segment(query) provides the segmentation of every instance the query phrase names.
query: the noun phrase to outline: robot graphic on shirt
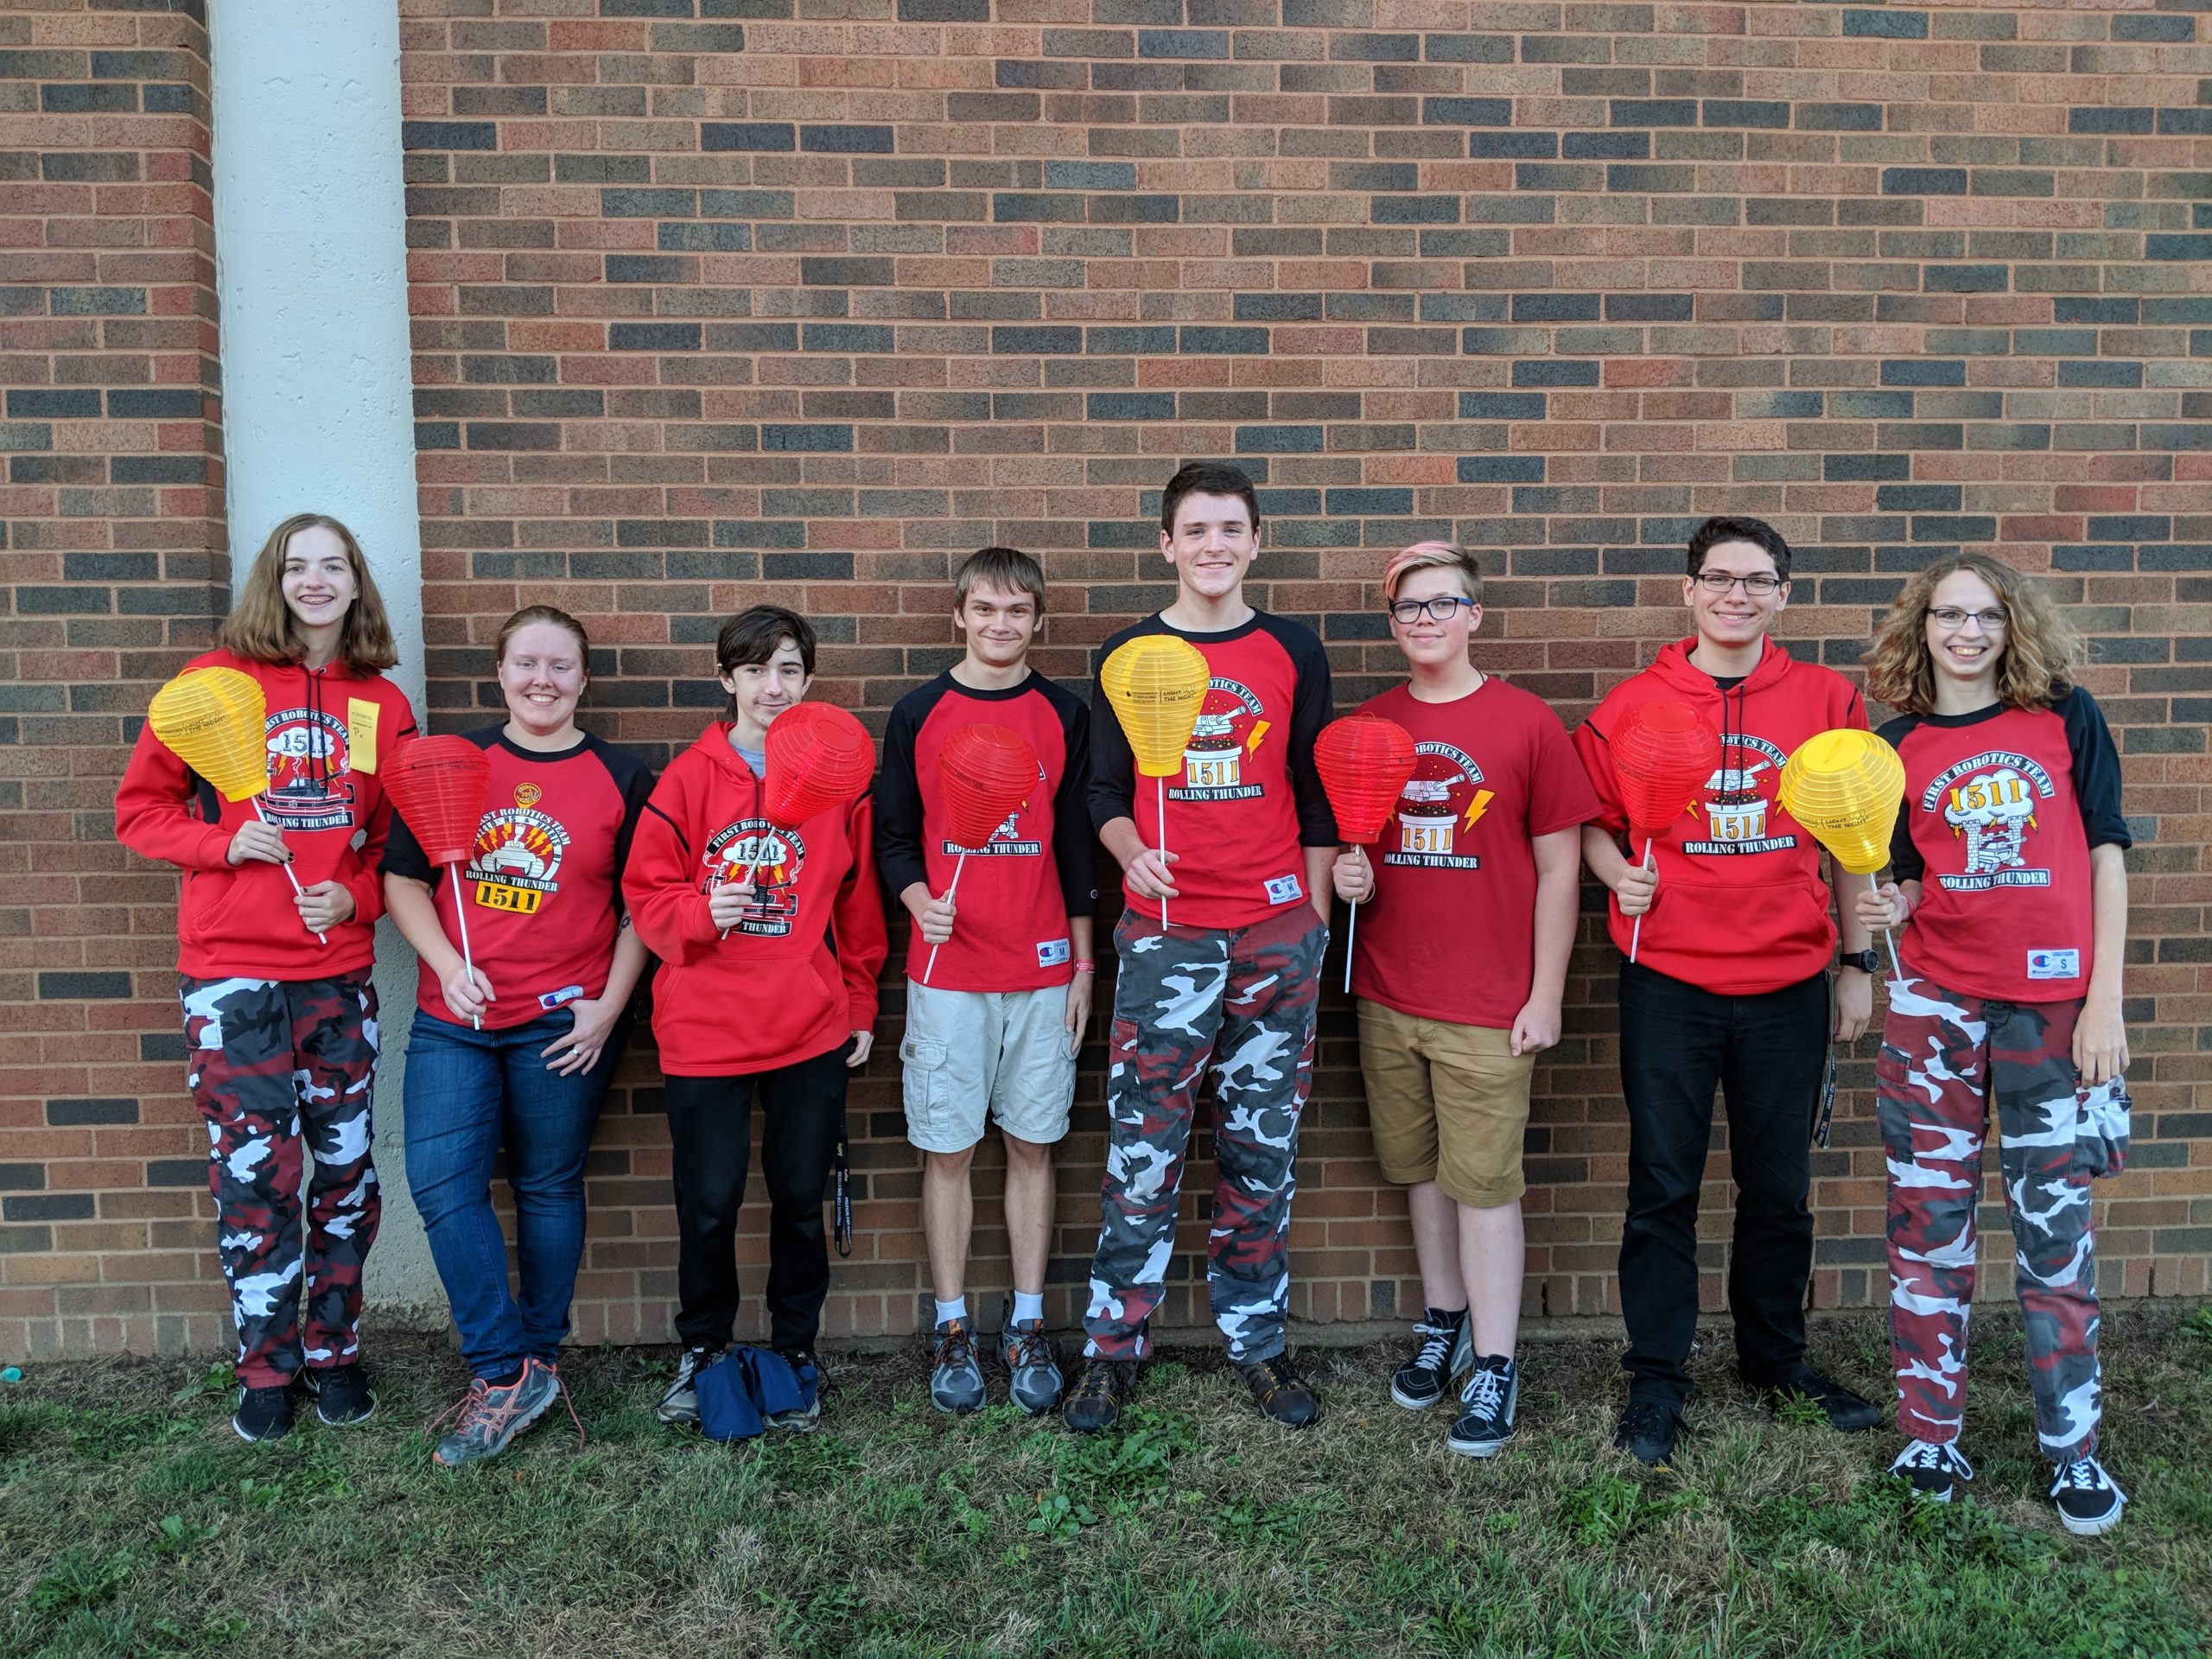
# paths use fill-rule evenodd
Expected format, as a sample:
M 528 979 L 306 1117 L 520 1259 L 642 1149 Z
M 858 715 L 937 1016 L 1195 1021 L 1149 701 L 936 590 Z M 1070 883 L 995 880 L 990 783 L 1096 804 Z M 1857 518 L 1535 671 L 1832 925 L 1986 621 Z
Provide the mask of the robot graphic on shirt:
M 751 880 L 756 898 L 733 930 L 754 936 L 788 936 L 799 912 L 798 885 L 806 851 L 798 832 L 779 829 L 763 818 L 754 817 L 728 825 L 708 842 L 701 890 L 706 893 L 726 882 Z
M 2049 885 L 2049 870 L 2025 868 L 2028 832 L 2040 829 L 2037 805 L 2055 795 L 2055 783 L 2047 771 L 2027 756 L 1998 750 L 1977 755 L 1945 770 L 1932 781 L 1921 797 L 1922 810 L 1939 811 L 1967 855 L 1963 871 L 1937 876 L 1944 887 L 1954 891 L 1975 891 L 2000 887 L 2039 887 Z
M 483 815 L 463 878 L 474 884 L 474 901 L 483 907 L 522 914 L 536 914 L 548 895 L 557 893 L 559 871 L 570 836 L 565 826 L 537 808 L 543 792 L 536 784 L 525 782 L 516 786 L 512 806 L 493 809 Z
M 267 790 L 264 798 L 270 822 L 282 830 L 306 830 L 354 827 L 354 790 L 345 724 L 329 712 L 301 707 L 269 713 L 265 726 Z
M 1243 762 L 1257 753 L 1271 728 L 1260 697 L 1235 679 L 1213 676 L 1185 753 L 1183 781 L 1169 787 L 1171 800 L 1226 800 L 1255 798 L 1265 792 L 1260 785 L 1243 780 Z
M 1479 869 L 1480 858 L 1459 844 L 1488 810 L 1496 791 L 1482 787 L 1484 773 L 1471 754 L 1439 739 L 1416 741 L 1414 774 L 1403 789 L 1396 807 L 1398 845 L 1381 855 L 1384 864 L 1433 868 Z

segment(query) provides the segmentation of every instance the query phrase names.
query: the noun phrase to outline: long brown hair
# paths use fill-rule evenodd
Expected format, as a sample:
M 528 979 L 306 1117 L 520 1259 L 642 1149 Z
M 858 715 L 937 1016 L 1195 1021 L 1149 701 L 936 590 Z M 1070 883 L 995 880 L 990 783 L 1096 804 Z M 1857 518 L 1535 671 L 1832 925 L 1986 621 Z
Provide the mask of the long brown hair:
M 304 648 L 281 588 L 287 543 L 296 533 L 314 526 L 331 531 L 343 545 L 357 587 L 340 632 L 338 657 L 353 674 L 364 675 L 394 666 L 399 659 L 385 607 L 356 537 L 342 522 L 324 513 L 303 512 L 287 518 L 272 530 L 252 563 L 232 610 L 218 633 L 218 644 L 243 658 L 269 663 L 295 663 L 303 657 Z
M 1928 714 L 1935 709 L 1935 670 L 1926 639 L 1926 624 L 1936 587 L 1953 574 L 1976 575 L 1998 594 L 2009 617 L 1995 679 L 1999 701 L 2017 708 L 2041 708 L 2073 686 L 2073 669 L 2087 659 L 2086 643 L 2043 583 L 1986 555 L 1968 553 L 1939 558 L 1909 579 L 1864 653 L 1870 696 L 1903 713 Z

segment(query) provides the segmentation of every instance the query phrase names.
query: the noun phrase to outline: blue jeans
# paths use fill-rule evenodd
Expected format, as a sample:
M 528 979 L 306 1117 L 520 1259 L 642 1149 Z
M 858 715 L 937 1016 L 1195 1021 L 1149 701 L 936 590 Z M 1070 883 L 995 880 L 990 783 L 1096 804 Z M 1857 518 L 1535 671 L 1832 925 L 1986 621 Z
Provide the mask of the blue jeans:
M 585 1232 L 584 1165 L 600 1110 L 626 1033 L 620 1026 L 588 1072 L 562 1077 L 549 1070 L 540 1051 L 572 1028 L 575 1016 L 564 1008 L 516 1028 L 480 1032 L 416 1011 L 408 1048 L 404 1093 L 407 1174 L 473 1376 L 490 1379 L 508 1375 L 527 1357 L 553 1363 L 569 1327 L 569 1311 Z M 504 1142 L 508 1182 L 516 1199 L 520 1296 L 510 1294 L 505 1243 L 491 1199 L 491 1179 Z

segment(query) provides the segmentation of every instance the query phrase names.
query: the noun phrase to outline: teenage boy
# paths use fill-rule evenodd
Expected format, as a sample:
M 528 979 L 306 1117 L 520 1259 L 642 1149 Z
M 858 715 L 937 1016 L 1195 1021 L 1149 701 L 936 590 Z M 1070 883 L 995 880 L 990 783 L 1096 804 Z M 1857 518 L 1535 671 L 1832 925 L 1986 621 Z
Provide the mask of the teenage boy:
M 1054 1193 L 1051 1149 L 1067 1132 L 1079 1051 L 1091 1012 L 1095 856 L 1088 812 L 1090 716 L 1080 698 L 1030 669 L 1026 658 L 1046 607 L 1046 584 L 1039 563 L 1021 550 L 990 546 L 967 557 L 956 575 L 954 617 L 966 647 L 962 661 L 896 703 L 887 723 L 877 791 L 876 858 L 886 887 L 912 917 L 906 962 L 906 1034 L 900 1046 L 909 1139 L 923 1154 L 922 1214 L 935 1297 L 931 1403 L 948 1414 L 978 1410 L 986 1396 L 963 1282 L 974 1219 L 969 1168 L 988 1116 L 1000 1125 L 1006 1153 L 1004 1200 L 1014 1294 L 996 1344 L 1015 1403 L 1034 1414 L 1057 1408 L 1064 1383 L 1042 1313 Z M 1037 786 L 982 849 L 970 849 L 956 891 L 961 850 L 950 838 L 938 757 L 950 734 L 976 722 L 998 725 L 1028 740 L 1042 766 Z
M 1630 1130 L 1627 1211 L 1618 1263 L 1631 1385 L 1615 1442 L 1652 1465 L 1673 1452 L 1692 1382 L 1685 1368 L 1699 1309 L 1696 1220 L 1717 1086 L 1726 1096 L 1731 1174 L 1738 1189 L 1728 1286 L 1740 1375 L 1773 1405 L 1791 1395 L 1812 1400 L 1840 1431 L 1866 1431 L 1879 1423 L 1878 1408 L 1807 1367 L 1804 1305 L 1814 1237 L 1808 1202 L 1810 1135 L 1829 1042 L 1853 1041 L 1870 1020 L 1875 957 L 1853 908 L 1839 906 L 1843 952 L 1831 993 L 1828 971 L 1839 938 L 1816 840 L 1777 804 L 1777 782 L 1788 755 L 1818 731 L 1867 724 L 1859 692 L 1834 671 L 1793 658 L 1768 637 L 1789 600 L 1790 551 L 1781 534 L 1756 518 L 1709 518 L 1690 537 L 1682 595 L 1695 631 L 1605 696 L 1573 740 L 1605 810 L 1582 833 L 1584 860 L 1611 893 L 1610 935 L 1626 957 L 1640 916 L 1637 959 L 1619 969 L 1620 1066 Z M 1630 709 L 1663 700 L 1689 704 L 1722 739 L 1721 761 L 1694 803 L 1658 838 L 1648 867 L 1641 839 L 1624 852 L 1627 825 L 1609 744 Z
M 1091 1276 L 1084 1369 L 1063 1411 L 1070 1428 L 1091 1433 L 1117 1421 L 1150 1343 L 1147 1322 L 1160 1300 L 1172 1253 L 1181 1176 L 1201 1083 L 1211 1072 L 1216 1177 L 1208 1271 L 1213 1315 L 1262 1412 L 1278 1424 L 1303 1428 L 1318 1420 L 1321 1404 L 1286 1355 L 1288 1229 L 1299 1117 L 1309 1090 L 1336 826 L 1313 765 L 1314 739 L 1332 712 L 1329 668 L 1313 631 L 1249 606 L 1243 585 L 1260 544 L 1260 519 L 1251 481 L 1234 466 L 1195 463 L 1177 472 L 1163 490 L 1160 547 L 1178 582 L 1171 606 L 1104 642 L 1098 661 L 1141 634 L 1173 634 L 1205 654 L 1211 679 L 1181 775 L 1167 780 L 1166 852 L 1153 779 L 1137 778 L 1131 749 L 1101 689 L 1093 698 L 1091 813 L 1101 839 L 1122 866 L 1128 908 L 1114 935 L 1118 966 L 1110 1042 L 1109 1148 L 1103 1182 L 1101 1235 Z
M 1518 1374 L 1514 1358 L 1524 1267 L 1522 1144 L 1536 1054 L 1559 1041 L 1564 981 L 1579 910 L 1581 826 L 1601 810 L 1560 719 L 1543 701 L 1474 667 L 1468 642 L 1484 617 L 1480 569 L 1472 555 L 1440 541 L 1408 547 L 1387 565 L 1382 583 L 1391 631 L 1410 667 L 1410 681 L 1369 701 L 1360 712 L 1394 720 L 1414 737 L 1417 765 L 1372 859 L 1355 847 L 1335 862 L 1337 896 L 1361 906 L 1352 967 L 1363 1076 L 1377 1160 L 1386 1179 L 1404 1186 L 1426 1302 L 1414 1353 L 1391 1380 L 1392 1399 L 1407 1409 L 1426 1409 L 1467 1372 L 1447 1447 L 1470 1458 L 1495 1456 L 1516 1427 Z

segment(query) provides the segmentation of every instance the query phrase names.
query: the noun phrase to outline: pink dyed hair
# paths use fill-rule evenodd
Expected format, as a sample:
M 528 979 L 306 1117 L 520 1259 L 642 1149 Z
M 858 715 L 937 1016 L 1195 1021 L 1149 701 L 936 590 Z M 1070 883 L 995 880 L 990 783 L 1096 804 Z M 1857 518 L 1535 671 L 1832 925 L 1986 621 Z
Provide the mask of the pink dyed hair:
M 1428 568 L 1446 568 L 1456 570 L 1470 600 L 1481 604 L 1483 575 L 1476 556 L 1452 543 L 1433 540 L 1410 545 L 1391 557 L 1382 572 L 1382 583 L 1386 602 L 1395 599 L 1398 585 L 1410 572 Z

